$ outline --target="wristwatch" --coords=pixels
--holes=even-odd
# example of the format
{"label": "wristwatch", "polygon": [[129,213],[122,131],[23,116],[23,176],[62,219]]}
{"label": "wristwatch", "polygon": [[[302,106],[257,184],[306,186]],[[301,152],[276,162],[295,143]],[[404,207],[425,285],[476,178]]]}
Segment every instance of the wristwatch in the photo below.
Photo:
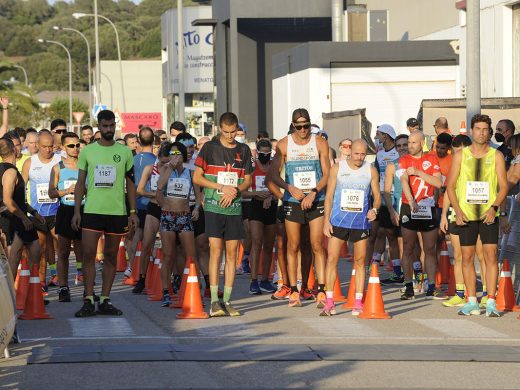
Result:
{"label": "wristwatch", "polygon": [[311,192],[315,192],[317,195],[318,191],[317,188],[313,188],[311,191]]}
{"label": "wristwatch", "polygon": [[495,205],[490,206],[495,210],[496,213],[499,209],[499,206]]}

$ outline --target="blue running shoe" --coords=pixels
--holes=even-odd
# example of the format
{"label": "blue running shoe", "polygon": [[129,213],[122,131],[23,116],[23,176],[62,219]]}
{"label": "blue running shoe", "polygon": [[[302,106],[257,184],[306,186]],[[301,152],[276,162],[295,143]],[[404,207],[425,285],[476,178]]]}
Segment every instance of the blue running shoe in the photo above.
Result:
{"label": "blue running shoe", "polygon": [[172,303],[171,297],[170,297],[169,293],[165,293],[167,294],[163,294],[163,298],[161,306],[164,307],[169,307]]}
{"label": "blue running shoe", "polygon": [[249,263],[249,258],[247,257],[243,258],[243,259],[241,263],[242,272],[250,275],[251,271]]}
{"label": "blue running shoe", "polygon": [[481,314],[480,309],[478,303],[473,303],[467,302],[458,312],[458,314],[467,316],[474,315],[479,315]]}
{"label": "blue running shoe", "polygon": [[252,281],[250,285],[249,292],[250,295],[261,295],[261,290],[259,286],[258,281]]}
{"label": "blue running shoe", "polygon": [[494,300],[487,300],[486,309],[486,317],[501,317],[501,315],[499,311],[497,310],[496,305],[496,301]]}
{"label": "blue running shoe", "polygon": [[272,283],[271,284],[268,280],[264,280],[259,283],[259,287],[262,292],[269,293],[273,293],[277,291],[278,290],[274,287]]}

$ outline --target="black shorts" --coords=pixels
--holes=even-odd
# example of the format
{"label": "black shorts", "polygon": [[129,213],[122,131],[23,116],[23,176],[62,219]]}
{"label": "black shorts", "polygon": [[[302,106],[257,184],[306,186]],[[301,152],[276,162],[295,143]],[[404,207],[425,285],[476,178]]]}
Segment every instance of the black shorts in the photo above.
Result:
{"label": "black shorts", "polygon": [[141,229],[144,229],[147,212],[147,210],[141,209],[137,209],[137,216],[139,220],[139,226],[137,226]]}
{"label": "black shorts", "polygon": [[33,222],[37,230],[43,232],[49,232],[53,229],[55,228],[56,222],[56,217],[57,216],[54,215],[50,216],[44,216],[45,223],[41,223],[34,219]]}
{"label": "black shorts", "polygon": [[422,232],[426,232],[434,230],[438,227],[438,222],[436,216],[435,207],[430,207],[431,211],[431,218],[423,219],[412,218],[410,206],[407,204],[403,203],[401,207],[400,214],[400,220],[401,226],[407,229]]}
{"label": "black shorts", "polygon": [[495,218],[494,223],[489,225],[486,224],[481,221],[471,221],[467,223],[467,225],[457,227],[459,232],[460,246],[472,246],[476,245],[479,234],[482,244],[498,244],[499,232],[499,225],[498,218]]}
{"label": "black shorts", "polygon": [[56,216],[56,223],[55,230],[56,234],[68,239],[73,240],[81,240],[81,229],[74,231],[71,226],[71,221],[74,215],[74,206],[70,206],[62,204],[60,204]]}
{"label": "black shorts", "polygon": [[306,224],[311,221],[317,218],[324,216],[324,201],[318,201],[313,203],[311,208],[306,210],[302,210],[300,202],[292,202],[284,201],[284,209],[286,222],[287,221],[295,222],[301,224]]}
{"label": "black shorts", "polygon": [[[204,211],[202,207],[199,207],[199,217],[196,221],[192,220],[193,227],[194,229],[194,233],[195,237],[205,233],[205,215]],[[195,206],[190,206],[190,210],[192,213]]]}
{"label": "black shorts", "polygon": [[458,236],[460,231],[459,228],[459,226],[454,222],[449,222],[448,225],[448,232],[450,235],[454,235]]}
{"label": "black shorts", "polygon": [[230,240],[240,240],[245,238],[245,233],[242,221],[242,215],[225,215],[206,211],[204,216],[205,216],[206,235],[209,237],[213,237],[223,239],[227,241]]}
{"label": "black shorts", "polygon": [[279,223],[284,223],[285,221],[285,214],[284,207],[283,205],[279,205],[278,207],[277,205],[277,211],[276,218]]}
{"label": "black shorts", "polygon": [[263,201],[258,200],[254,199],[251,202],[251,209],[250,220],[260,221],[265,225],[272,225],[276,223],[277,215],[277,210],[278,208],[277,203],[271,203],[270,207],[266,210],[263,206]]}
{"label": "black shorts", "polygon": [[146,213],[151,216],[160,221],[161,216],[161,212],[162,212],[161,208],[158,204],[151,202],[149,202],[147,208]]}
{"label": "black shorts", "polygon": [[[33,228],[29,230],[25,230],[25,228],[22,222],[19,218],[13,216],[9,217],[10,223],[10,230],[13,236],[17,235],[21,239],[24,244],[28,244],[38,240],[38,234],[36,228]],[[32,217],[29,217],[34,224],[35,219]]]}
{"label": "black shorts", "polygon": [[11,224],[10,218],[6,215],[0,215],[0,230],[5,234],[8,245],[12,244],[13,237],[13,233],[10,226]]}
{"label": "black shorts", "polygon": [[108,234],[119,235],[124,235],[129,232],[128,221],[128,215],[110,215],[98,214],[84,213],[82,217],[82,229]]}
{"label": "black shorts", "polygon": [[332,236],[345,241],[351,241],[356,242],[368,239],[370,232],[369,228],[365,230],[363,229],[351,229],[333,226]]}
{"label": "black shorts", "polygon": [[250,219],[251,211],[251,201],[242,201],[242,218],[243,220],[247,220]]}
{"label": "black shorts", "polygon": [[379,223],[379,227],[387,229],[391,229],[395,227],[392,222],[391,219],[389,211],[387,207],[388,206],[381,206],[378,211],[377,217],[376,219]]}

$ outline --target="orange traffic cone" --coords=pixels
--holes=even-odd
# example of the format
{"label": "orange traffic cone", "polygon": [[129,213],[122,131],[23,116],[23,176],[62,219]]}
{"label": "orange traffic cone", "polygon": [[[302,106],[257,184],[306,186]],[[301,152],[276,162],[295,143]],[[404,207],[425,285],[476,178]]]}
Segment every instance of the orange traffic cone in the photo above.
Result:
{"label": "orange traffic cone", "polygon": [[39,274],[39,265],[33,265],[31,269],[31,275],[29,281],[29,289],[25,306],[24,313],[18,316],[18,319],[25,320],[48,319],[54,318],[45,311],[43,296],[41,289]]}
{"label": "orange traffic cone", "polygon": [[120,242],[119,247],[117,258],[116,272],[124,272],[127,266],[126,251],[124,243],[124,238],[122,238]]}
{"label": "orange traffic cone", "polygon": [[378,271],[378,267],[376,263],[373,263],[368,284],[368,289],[365,300],[364,305],[363,312],[359,314],[358,318],[367,319],[390,319],[391,317],[386,311],[385,313],[383,298],[379,280]]}
{"label": "orange traffic cone", "polygon": [[502,265],[502,269],[500,273],[500,278],[498,292],[496,296],[496,304],[497,310],[502,311],[520,311],[520,307],[515,305],[515,296],[512,282],[510,265],[508,260],[504,260]]}
{"label": "orange traffic cone", "polygon": [[207,313],[203,311],[202,302],[198,280],[196,265],[190,259],[186,262],[189,263],[189,273],[186,279],[185,291],[182,308],[182,312],[177,314],[176,318],[183,319],[206,319],[209,317]]}
{"label": "orange traffic cone", "polygon": [[139,267],[141,254],[142,245],[142,241],[139,241],[136,248],[136,252],[134,257],[134,261],[132,267],[132,272],[130,277],[124,279],[122,283],[126,285],[130,285],[132,286],[136,284],[139,279],[140,273]]}
{"label": "orange traffic cone", "polygon": [[356,289],[355,285],[356,277],[356,273],[355,268],[352,268],[351,278],[349,288],[347,300],[347,302],[340,307],[347,309],[352,309],[354,306],[355,297]]}
{"label": "orange traffic cone", "polygon": [[338,303],[342,303],[347,301],[347,297],[346,297],[342,295],[340,278],[339,277],[339,273],[338,273],[334,287],[334,293],[333,291],[334,301]]}
{"label": "orange traffic cone", "polygon": [[24,256],[21,260],[18,271],[18,274],[15,282],[16,298],[16,310],[24,310],[29,288],[30,271],[27,260]]}
{"label": "orange traffic cone", "polygon": [[463,135],[467,134],[466,122],[465,121],[461,121],[459,130],[459,134],[465,134]]}
{"label": "orange traffic cone", "polygon": [[162,265],[161,260],[158,256],[154,261],[154,265],[152,273],[152,279],[150,288],[147,292],[149,301],[157,301],[162,300],[162,284],[161,271]]}
{"label": "orange traffic cone", "polygon": [[191,257],[187,257],[183,273],[183,277],[182,279],[180,288],[179,288],[177,300],[173,302],[170,306],[170,308],[182,308],[184,303],[184,298],[186,289],[186,285],[188,277],[190,274],[190,267],[193,262],[193,261]]}
{"label": "orange traffic cone", "polygon": [[440,282],[442,284],[449,284],[450,262],[450,258],[447,245],[445,239],[441,244],[440,256],[438,264],[438,268],[441,277]]}

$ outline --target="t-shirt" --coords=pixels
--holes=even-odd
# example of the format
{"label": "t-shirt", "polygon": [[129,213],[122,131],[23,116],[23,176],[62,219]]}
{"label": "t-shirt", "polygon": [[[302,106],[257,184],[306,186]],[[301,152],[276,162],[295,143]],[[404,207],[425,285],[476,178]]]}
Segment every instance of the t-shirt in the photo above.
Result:
{"label": "t-shirt", "polygon": [[[414,167],[419,170],[424,172],[429,175],[440,172],[440,168],[438,160],[435,155],[429,153],[427,154],[423,154],[421,158],[415,158],[408,154],[399,159],[399,169],[403,169],[405,170],[410,167]],[[426,182],[418,176],[413,176],[409,175],[409,182],[412,194],[417,204],[422,206],[435,207],[434,196],[434,187]],[[403,190],[402,197],[402,203],[409,204]]]}
{"label": "t-shirt", "polygon": [[[250,175],[253,171],[253,163],[250,149],[247,145],[237,142],[234,148],[228,148],[223,146],[219,139],[206,143],[199,153],[194,165],[203,169],[205,178],[215,183],[236,187],[244,181],[246,175]],[[241,197],[237,196],[229,207],[224,208],[219,205],[221,194],[218,190],[210,188],[204,188],[204,211],[227,215],[241,215],[242,211],[241,206]]]}
{"label": "t-shirt", "polygon": [[452,158],[453,158],[452,154],[447,154],[447,157],[439,158],[436,152],[431,152],[438,160],[440,168],[441,176],[442,186],[440,190],[440,195],[438,200],[437,207],[442,208],[444,196],[446,191],[446,182],[450,168],[452,164]]}
{"label": "t-shirt", "polygon": [[[387,151],[383,147],[377,151],[376,157],[375,166],[379,174],[379,178],[380,190],[382,194],[384,191],[384,184],[386,172],[386,168],[388,164],[393,162],[399,158],[399,155],[395,147],[393,147]],[[386,205],[385,201],[383,196],[382,202],[382,206]]]}
{"label": "t-shirt", "polygon": [[125,175],[133,170],[133,156],[129,148],[116,142],[110,146],[102,146],[97,143],[89,144],[81,151],[78,162],[78,168],[87,172],[88,190],[85,203],[84,212],[89,213],[107,215],[127,215],[125,192]]}
{"label": "t-shirt", "polygon": [[[136,189],[139,183],[145,166],[152,165],[156,161],[156,157],[153,153],[147,152],[137,154],[134,158],[135,188],[136,186]],[[149,202],[149,197],[140,196],[136,198],[136,208],[142,210],[146,210]]]}

